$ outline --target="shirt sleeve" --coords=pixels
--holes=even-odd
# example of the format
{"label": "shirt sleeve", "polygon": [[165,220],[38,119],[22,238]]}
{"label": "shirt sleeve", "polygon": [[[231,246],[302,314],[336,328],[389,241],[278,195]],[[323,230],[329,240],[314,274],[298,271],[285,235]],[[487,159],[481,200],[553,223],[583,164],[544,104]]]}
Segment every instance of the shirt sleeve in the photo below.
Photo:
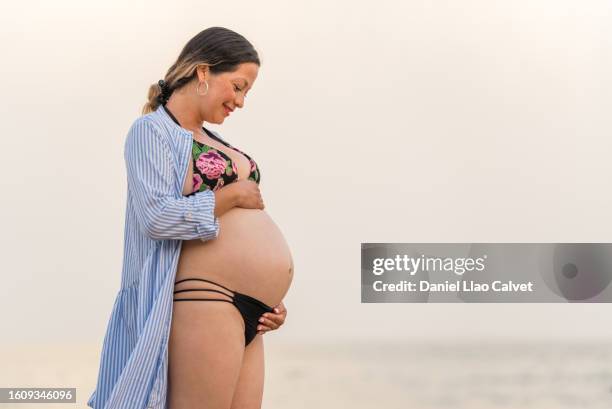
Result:
{"label": "shirt sleeve", "polygon": [[175,178],[172,154],[167,144],[163,140],[153,125],[147,120],[139,119],[131,127],[126,138],[124,155],[127,169],[128,199],[134,201],[133,206],[141,231],[149,237],[155,240],[173,239],[186,240],[199,239],[205,241],[218,237],[219,232],[218,218],[214,216],[215,198],[213,191],[208,190],[189,196],[175,197]]}

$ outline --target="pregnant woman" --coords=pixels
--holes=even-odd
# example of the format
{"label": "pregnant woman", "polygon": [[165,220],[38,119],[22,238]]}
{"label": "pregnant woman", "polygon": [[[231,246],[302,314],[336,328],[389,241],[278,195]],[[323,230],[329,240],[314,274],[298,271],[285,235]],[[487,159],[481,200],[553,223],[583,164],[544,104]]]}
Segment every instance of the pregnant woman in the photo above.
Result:
{"label": "pregnant woman", "polygon": [[97,387],[87,403],[91,408],[156,408],[160,409],[233,408],[261,408],[264,380],[264,354],[262,334],[283,324],[287,312],[282,302],[293,279],[293,263],[290,251],[280,230],[265,211],[259,189],[261,170],[254,158],[232,145],[217,133],[202,126],[204,122],[220,124],[238,107],[243,107],[245,97],[255,81],[260,64],[257,52],[244,37],[228,29],[215,27],[203,31],[190,40],[163,79],[151,87],[143,116],[134,123],[126,140],[125,155],[128,172],[128,197],[122,282],[105,338]]}

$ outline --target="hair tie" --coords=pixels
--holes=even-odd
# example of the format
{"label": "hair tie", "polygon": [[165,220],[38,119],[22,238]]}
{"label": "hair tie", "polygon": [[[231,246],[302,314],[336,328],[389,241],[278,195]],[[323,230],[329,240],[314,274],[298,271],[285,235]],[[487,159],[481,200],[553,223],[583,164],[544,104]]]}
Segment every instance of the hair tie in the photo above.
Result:
{"label": "hair tie", "polygon": [[165,104],[169,98],[170,94],[169,87],[167,83],[162,79],[158,81],[159,88],[160,86],[161,92],[159,96],[158,95],[158,100],[161,105],[165,105]]}

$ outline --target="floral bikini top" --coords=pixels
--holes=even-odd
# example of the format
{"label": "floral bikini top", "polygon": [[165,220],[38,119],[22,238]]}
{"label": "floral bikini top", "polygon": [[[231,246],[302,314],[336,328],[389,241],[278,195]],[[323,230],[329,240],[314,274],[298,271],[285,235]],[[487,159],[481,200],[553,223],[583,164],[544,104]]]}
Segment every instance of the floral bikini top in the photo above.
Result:
{"label": "floral bikini top", "polygon": [[[233,182],[238,179],[237,169],[234,161],[227,155],[223,152],[215,148],[200,142],[194,139],[192,147],[192,155],[194,163],[193,182],[193,191],[191,195],[201,191],[210,190],[216,191],[225,185]],[[215,135],[210,131],[203,127],[202,129],[213,139],[234,150],[244,155],[250,161],[250,173],[248,179],[254,181],[259,184],[261,178],[259,168],[253,159],[248,155]],[[169,110],[164,106],[165,110],[174,121],[180,126],[180,124]]]}
{"label": "floral bikini top", "polygon": [[[209,189],[215,191],[225,185],[236,181],[238,177],[235,162],[227,155],[223,152],[193,139],[192,154],[194,162],[194,175],[193,173],[194,192],[203,191]],[[250,173],[248,179],[254,181],[259,184],[260,180],[260,172],[258,166],[250,156],[214,135],[213,133],[204,128],[202,129],[212,138],[220,142],[224,145],[244,155],[250,161]]]}

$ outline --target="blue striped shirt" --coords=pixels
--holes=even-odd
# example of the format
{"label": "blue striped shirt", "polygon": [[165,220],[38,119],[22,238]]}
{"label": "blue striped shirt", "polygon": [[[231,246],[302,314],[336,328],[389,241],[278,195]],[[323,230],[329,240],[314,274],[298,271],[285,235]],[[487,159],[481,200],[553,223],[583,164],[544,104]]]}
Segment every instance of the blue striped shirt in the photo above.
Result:
{"label": "blue striped shirt", "polygon": [[219,221],[214,215],[215,201],[214,192],[208,190],[189,196],[182,196],[183,182],[186,176],[192,147],[193,133],[182,128],[173,121],[163,107],[138,118],[130,128],[125,141],[124,154],[127,170],[127,200],[125,220],[123,265],[120,288],[115,300],[103,344],[96,388],[86,404],[93,409],[142,409],[146,408],[165,409],[166,403],[169,335],[172,315],[174,282],[182,241],[197,239],[205,241],[216,238],[219,233]]}

